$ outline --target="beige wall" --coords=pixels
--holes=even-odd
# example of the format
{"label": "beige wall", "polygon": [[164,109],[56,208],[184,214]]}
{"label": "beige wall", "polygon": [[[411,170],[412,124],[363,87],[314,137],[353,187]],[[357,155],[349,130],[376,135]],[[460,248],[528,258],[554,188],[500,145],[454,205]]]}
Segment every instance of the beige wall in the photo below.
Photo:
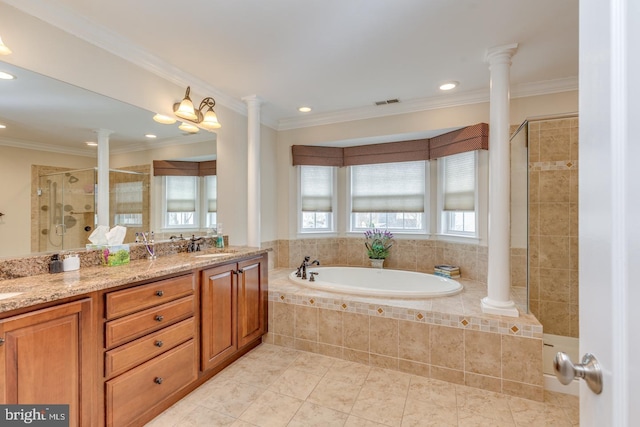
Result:
{"label": "beige wall", "polygon": [[31,165],[43,165],[81,169],[93,167],[96,165],[96,158],[18,148],[0,145],[0,212],[6,214],[0,218],[0,256],[8,256],[23,255],[31,253]]}

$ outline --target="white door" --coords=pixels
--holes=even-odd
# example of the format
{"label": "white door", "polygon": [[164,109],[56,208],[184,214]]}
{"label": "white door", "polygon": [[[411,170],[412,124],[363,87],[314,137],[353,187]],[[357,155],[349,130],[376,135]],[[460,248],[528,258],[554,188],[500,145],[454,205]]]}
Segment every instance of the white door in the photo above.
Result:
{"label": "white door", "polygon": [[581,380],[580,399],[581,426],[640,426],[640,274],[640,222],[640,0],[580,0],[580,85],[579,222],[580,314],[580,353],[593,353],[599,361],[603,372],[603,393],[595,396]]}

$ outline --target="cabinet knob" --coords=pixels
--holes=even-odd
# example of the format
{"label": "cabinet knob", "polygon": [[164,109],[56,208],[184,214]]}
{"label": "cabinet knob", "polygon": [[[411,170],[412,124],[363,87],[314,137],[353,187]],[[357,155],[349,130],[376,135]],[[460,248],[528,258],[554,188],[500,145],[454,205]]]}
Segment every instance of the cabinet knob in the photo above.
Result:
{"label": "cabinet knob", "polygon": [[157,290],[155,293],[156,296],[161,297],[165,294],[164,293],[162,290]]}
{"label": "cabinet knob", "polygon": [[158,339],[155,343],[155,346],[160,347],[164,346],[163,345],[163,341],[159,340]]}
{"label": "cabinet knob", "polygon": [[159,322],[163,321],[164,317],[161,315],[156,315],[155,318],[155,320]]}
{"label": "cabinet knob", "polygon": [[5,339],[4,338],[0,338],[0,346],[4,344],[5,343]]}
{"label": "cabinet knob", "polygon": [[244,273],[243,269],[239,269],[238,268],[237,273],[240,274]]}
{"label": "cabinet knob", "polygon": [[158,384],[162,384],[163,380],[163,378],[161,377],[156,377],[154,380],[155,383]]}

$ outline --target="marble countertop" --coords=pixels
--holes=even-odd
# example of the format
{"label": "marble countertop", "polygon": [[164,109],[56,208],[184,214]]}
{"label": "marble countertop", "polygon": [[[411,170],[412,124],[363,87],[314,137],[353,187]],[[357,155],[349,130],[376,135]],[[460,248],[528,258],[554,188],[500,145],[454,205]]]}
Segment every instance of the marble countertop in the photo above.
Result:
{"label": "marble countertop", "polygon": [[97,291],[137,282],[154,279],[167,275],[184,272],[254,255],[264,254],[269,250],[247,247],[230,247],[223,250],[210,250],[192,253],[181,253],[159,257],[154,260],[135,260],[126,265],[118,266],[99,266],[83,268],[79,270],[52,274],[44,274],[0,281],[0,313]]}

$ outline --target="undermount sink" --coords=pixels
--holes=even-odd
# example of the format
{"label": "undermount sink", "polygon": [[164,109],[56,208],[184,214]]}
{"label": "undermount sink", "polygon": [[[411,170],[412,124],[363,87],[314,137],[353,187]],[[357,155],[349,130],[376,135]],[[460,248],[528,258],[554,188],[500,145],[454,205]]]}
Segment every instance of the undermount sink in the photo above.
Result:
{"label": "undermount sink", "polygon": [[0,300],[5,299],[6,299],[21,295],[23,293],[21,292],[7,292],[3,293],[0,293]]}
{"label": "undermount sink", "polygon": [[214,258],[232,255],[232,253],[210,253],[208,254],[202,254],[194,255],[195,258]]}

